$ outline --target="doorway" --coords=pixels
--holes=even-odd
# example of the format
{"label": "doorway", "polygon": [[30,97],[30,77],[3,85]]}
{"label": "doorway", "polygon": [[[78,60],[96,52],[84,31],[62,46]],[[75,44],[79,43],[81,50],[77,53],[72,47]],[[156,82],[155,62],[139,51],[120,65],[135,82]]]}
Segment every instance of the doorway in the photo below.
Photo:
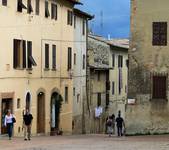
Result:
{"label": "doorway", "polygon": [[62,103],[62,99],[60,95],[56,92],[54,92],[51,97],[51,132],[55,132],[55,131],[59,130],[60,113],[60,111]]}
{"label": "doorway", "polygon": [[5,115],[7,114],[7,110],[10,109],[12,113],[13,108],[12,110],[13,106],[13,103],[12,99],[2,99],[1,112],[2,116],[1,127],[1,134],[7,134],[7,130],[5,126],[4,127]]}
{"label": "doorway", "polygon": [[37,133],[45,133],[45,94],[42,92],[40,92],[37,97]]}

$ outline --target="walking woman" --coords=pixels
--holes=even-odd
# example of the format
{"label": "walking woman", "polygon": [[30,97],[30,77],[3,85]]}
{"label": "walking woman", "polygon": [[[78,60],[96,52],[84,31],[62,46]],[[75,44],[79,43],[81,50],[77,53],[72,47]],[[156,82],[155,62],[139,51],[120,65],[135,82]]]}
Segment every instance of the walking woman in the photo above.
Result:
{"label": "walking woman", "polygon": [[13,128],[13,123],[15,123],[15,118],[13,114],[11,114],[11,110],[8,110],[6,115],[5,118],[4,124],[6,128],[7,126],[8,137],[9,135],[9,140],[11,140]]}

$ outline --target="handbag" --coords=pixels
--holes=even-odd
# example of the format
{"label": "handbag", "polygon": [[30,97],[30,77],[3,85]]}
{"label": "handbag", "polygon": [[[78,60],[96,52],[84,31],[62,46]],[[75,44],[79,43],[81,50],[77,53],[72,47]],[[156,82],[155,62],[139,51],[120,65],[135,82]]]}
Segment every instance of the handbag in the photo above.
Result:
{"label": "handbag", "polygon": [[12,117],[12,122],[15,123],[16,123],[16,121],[15,117]]}

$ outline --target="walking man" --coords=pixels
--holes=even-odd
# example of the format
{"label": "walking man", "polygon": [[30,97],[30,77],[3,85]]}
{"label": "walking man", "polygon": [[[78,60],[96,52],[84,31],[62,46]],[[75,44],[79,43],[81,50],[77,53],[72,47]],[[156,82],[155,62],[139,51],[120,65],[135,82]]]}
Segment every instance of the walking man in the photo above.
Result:
{"label": "walking man", "polygon": [[116,122],[117,128],[118,136],[123,136],[123,126],[125,129],[125,126],[123,118],[121,117],[121,113],[119,110],[118,117],[116,118]]}
{"label": "walking man", "polygon": [[31,133],[31,127],[33,118],[32,113],[31,115],[28,109],[26,109],[26,113],[23,117],[24,127],[24,136],[25,140],[24,138],[25,142],[27,140],[32,140],[30,139]]}

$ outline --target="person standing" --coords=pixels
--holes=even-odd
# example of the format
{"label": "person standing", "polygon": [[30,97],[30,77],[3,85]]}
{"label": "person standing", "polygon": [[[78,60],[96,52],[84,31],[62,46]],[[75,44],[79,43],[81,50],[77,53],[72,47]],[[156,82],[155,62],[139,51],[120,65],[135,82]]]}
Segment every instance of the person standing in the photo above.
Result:
{"label": "person standing", "polygon": [[116,118],[116,122],[117,128],[118,136],[123,136],[123,131],[122,131],[124,126],[125,129],[125,126],[123,118],[122,119],[121,114],[119,110],[118,117]]}
{"label": "person standing", "polygon": [[26,141],[27,140],[31,140],[31,137],[30,139],[31,135],[31,129],[33,117],[32,114],[31,115],[28,109],[26,109],[26,113],[23,117],[24,127],[24,140]]}
{"label": "person standing", "polygon": [[6,128],[7,126],[8,137],[9,135],[9,140],[11,140],[13,128],[13,123],[16,123],[14,122],[15,118],[15,117],[12,113],[11,115],[11,110],[8,110],[6,115],[5,116],[4,124]]}
{"label": "person standing", "polygon": [[113,121],[111,117],[112,116],[109,116],[106,122],[107,130],[108,135],[109,133],[109,136],[110,138],[113,132]]}

